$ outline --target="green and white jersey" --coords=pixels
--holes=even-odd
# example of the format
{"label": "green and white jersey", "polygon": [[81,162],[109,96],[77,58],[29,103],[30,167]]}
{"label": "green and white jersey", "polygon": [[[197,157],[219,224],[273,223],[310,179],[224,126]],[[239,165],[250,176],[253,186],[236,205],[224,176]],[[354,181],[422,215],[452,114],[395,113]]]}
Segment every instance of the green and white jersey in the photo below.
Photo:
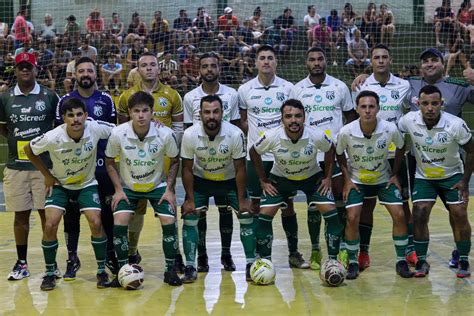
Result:
{"label": "green and white jersey", "polygon": [[[236,90],[226,85],[219,83],[219,91],[215,94],[221,98],[223,107],[223,120],[228,122],[240,119],[238,99],[238,95]],[[184,109],[184,124],[195,124],[200,121],[200,102],[202,98],[208,95],[208,94],[204,92],[201,85],[185,94],[183,101]]]}
{"label": "green and white jersey", "polygon": [[[34,88],[28,95],[24,95],[17,85],[11,88],[0,96],[0,124],[4,124],[8,131],[7,139],[8,145],[8,160],[6,166],[11,169],[20,170],[36,170],[24,152],[23,148],[30,140],[43,134],[52,129],[55,115],[56,108],[59,102],[59,98],[56,93],[36,83]],[[50,169],[51,161],[44,154],[43,160]]]}
{"label": "green and white jersey", "polygon": [[124,187],[136,192],[149,192],[160,187],[166,186],[164,167],[164,158],[167,157],[173,158],[179,155],[179,151],[176,139],[172,130],[165,126],[156,127],[154,123],[150,124],[149,131],[142,142],[133,130],[132,121],[129,121],[114,128],[108,141],[105,153],[106,157],[113,158],[120,156],[120,174],[124,183]]}
{"label": "green and white jersey", "polygon": [[391,169],[387,159],[389,152],[389,146],[392,142],[397,148],[401,148],[405,145],[403,139],[395,124],[378,118],[376,128],[369,139],[364,136],[360,126],[360,119],[354,121],[344,126],[341,130],[338,136],[336,150],[337,155],[341,155],[345,152],[348,159],[348,167],[351,178],[354,183],[372,185],[384,183],[389,180],[391,173]]}
{"label": "green and white jersey", "polygon": [[446,179],[456,174],[464,172],[463,164],[460,157],[459,150],[459,146],[463,146],[470,141],[472,136],[468,127],[463,120],[449,113],[441,111],[441,117],[438,123],[429,130],[424,122],[420,111],[406,113],[399,122],[399,128],[402,134],[408,134],[411,140],[412,146],[412,153],[414,153],[416,160],[416,173],[414,177],[424,179]]}
{"label": "green and white jersey", "polygon": [[259,138],[257,142],[253,145],[257,153],[261,155],[269,153],[274,156],[274,163],[270,173],[291,180],[304,180],[312,176],[321,171],[318,161],[316,159],[318,152],[325,152],[329,151],[332,145],[331,139],[319,128],[311,128],[305,124],[303,133],[300,139],[295,143],[288,137],[283,126],[280,126],[269,131]]}
{"label": "green and white jersey", "polygon": [[222,121],[221,129],[212,142],[200,122],[185,130],[182,140],[181,147],[181,158],[186,159],[194,159],[193,174],[199,177],[207,180],[220,181],[230,180],[235,178],[235,169],[233,164],[233,160],[244,158],[246,157],[245,136],[241,129],[226,121]]}
{"label": "green and white jersey", "polygon": [[[328,137],[335,141],[339,132],[343,125],[343,112],[353,111],[354,107],[350,92],[346,84],[340,80],[327,74],[321,85],[317,88],[307,77],[296,84],[290,97],[301,101],[305,109],[306,124],[310,126],[316,126],[324,130]],[[318,157],[319,162],[324,160],[324,155],[319,152]]]}
{"label": "green and white jersey", "polygon": [[82,138],[77,142],[70,137],[66,130],[66,124],[63,124],[44,134],[34,139],[30,143],[33,154],[38,155],[44,152],[49,152],[51,160],[53,164],[52,173],[59,181],[64,188],[72,190],[78,190],[93,185],[98,185],[94,175],[96,164],[97,145],[100,139],[107,139],[115,125],[108,122],[87,120],[85,123],[85,129]]}
{"label": "green and white jersey", "polygon": [[[267,131],[280,125],[281,121],[281,117],[280,108],[283,102],[288,99],[294,86],[293,84],[279,77],[275,76],[273,82],[267,87],[262,85],[257,77],[240,86],[238,90],[239,100],[239,107],[243,110],[247,110],[248,130],[248,141],[247,148],[250,149],[253,144]],[[268,153],[262,156],[262,161],[273,161],[273,156]]]}

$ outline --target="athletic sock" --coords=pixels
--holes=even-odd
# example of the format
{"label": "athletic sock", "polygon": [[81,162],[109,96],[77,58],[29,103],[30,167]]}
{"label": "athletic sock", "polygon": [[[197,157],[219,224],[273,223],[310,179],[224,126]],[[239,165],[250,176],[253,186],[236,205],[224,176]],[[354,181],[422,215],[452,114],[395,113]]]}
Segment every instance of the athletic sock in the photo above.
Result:
{"label": "athletic sock", "polygon": [[341,235],[342,233],[343,227],[340,221],[337,210],[335,209],[322,214],[323,218],[324,217],[326,225],[326,237],[328,256],[331,259],[336,259],[337,255],[339,251]]}
{"label": "athletic sock", "polygon": [[174,224],[162,225],[162,242],[163,250],[165,258],[166,266],[166,271],[170,271],[173,269],[175,261],[177,245],[177,234],[175,222]]}
{"label": "athletic sock", "polygon": [[191,266],[195,267],[196,265],[195,259],[196,255],[196,248],[198,241],[198,227],[199,215],[185,215],[183,222],[183,249],[185,256],[186,262],[186,266]]}
{"label": "athletic sock", "polygon": [[469,240],[466,240],[462,241],[457,241],[456,243],[456,247],[459,252],[459,260],[462,261],[468,261],[470,251],[471,247],[471,241]]}
{"label": "athletic sock", "polygon": [[128,226],[124,225],[114,225],[113,234],[114,232],[114,240],[113,240],[115,252],[117,257],[119,268],[128,263],[129,246],[128,239]]}
{"label": "athletic sock", "polygon": [[257,228],[255,232],[256,238],[256,243],[258,252],[261,257],[267,259],[271,259],[273,235],[272,225],[273,217],[264,214],[260,214],[258,218],[258,223]]}
{"label": "athletic sock", "polygon": [[360,251],[368,253],[369,251],[370,242],[372,233],[373,226],[369,224],[361,223],[359,223],[360,244]]}
{"label": "athletic sock", "polygon": [[219,224],[221,240],[221,255],[230,255],[230,250],[232,238],[233,228],[233,213],[226,208],[222,212],[219,208]]}
{"label": "athletic sock", "polygon": [[321,213],[316,209],[312,207],[308,208],[307,222],[312,248],[312,250],[320,250],[320,240],[321,218]]}
{"label": "athletic sock", "polygon": [[248,215],[244,215],[239,218],[240,228],[240,239],[242,243],[247,263],[251,263],[255,260],[256,254],[256,249],[255,236],[253,228],[254,227],[253,222],[253,215],[249,214]]}
{"label": "athletic sock", "polygon": [[55,269],[56,255],[58,247],[58,242],[57,240],[51,241],[46,241],[42,240],[42,248],[44,256],[46,269],[46,275],[54,275]]}
{"label": "athletic sock", "polygon": [[288,246],[288,250],[290,255],[298,251],[298,227],[296,214],[292,214],[294,215],[286,216],[281,215],[282,225],[286,235]]}
{"label": "athletic sock", "polygon": [[174,225],[175,223],[176,239],[176,246],[177,244],[176,251],[176,255],[179,255],[180,254],[180,250],[179,243],[180,245],[179,236],[179,228],[178,221],[177,218],[175,222]]}
{"label": "athletic sock", "polygon": [[101,273],[105,271],[105,263],[107,248],[107,238],[106,236],[102,237],[92,237],[91,235],[91,243],[93,247],[97,264],[97,274]]}
{"label": "athletic sock", "polygon": [[27,261],[27,251],[28,245],[16,245],[17,254],[18,260]]}
{"label": "athletic sock", "polygon": [[407,247],[406,252],[407,255],[415,251],[415,249],[413,239],[413,223],[409,223],[407,224],[408,236],[408,243]]}
{"label": "athletic sock", "polygon": [[349,263],[358,263],[358,256],[360,244],[360,242],[358,239],[354,240],[347,240],[346,238],[346,247],[348,254],[349,259]]}
{"label": "athletic sock", "polygon": [[198,234],[198,240],[197,249],[198,255],[203,255],[207,253],[206,241],[207,223],[207,213],[205,212],[201,212],[200,214],[199,221],[197,226]]}
{"label": "athletic sock", "polygon": [[395,248],[397,262],[403,260],[405,260],[407,246],[408,244],[408,236],[406,235],[402,235],[400,236],[393,236],[393,240]]}
{"label": "athletic sock", "polygon": [[419,260],[426,260],[426,257],[429,244],[429,239],[425,240],[415,240],[414,238],[414,244],[416,253]]}

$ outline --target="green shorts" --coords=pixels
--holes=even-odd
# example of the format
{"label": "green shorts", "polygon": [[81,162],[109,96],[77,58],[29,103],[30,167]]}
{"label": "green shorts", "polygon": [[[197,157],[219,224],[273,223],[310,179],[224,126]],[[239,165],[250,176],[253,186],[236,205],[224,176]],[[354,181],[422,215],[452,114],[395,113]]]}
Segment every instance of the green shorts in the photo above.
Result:
{"label": "green shorts", "polygon": [[175,212],[169,203],[165,200],[160,204],[158,204],[161,198],[166,190],[166,186],[157,188],[149,192],[139,192],[133,191],[129,189],[124,189],[125,194],[126,194],[130,204],[124,200],[120,201],[114,213],[115,214],[127,212],[128,213],[135,213],[135,209],[137,208],[139,200],[149,200],[151,205],[153,208],[156,216],[175,217]]}
{"label": "green shorts", "polygon": [[415,178],[413,191],[412,195],[412,199],[413,203],[420,202],[435,202],[438,195],[442,194],[445,198],[447,204],[458,204],[463,203],[460,193],[457,189],[450,189],[462,179],[463,174],[456,174],[448,178],[440,180],[431,180],[421,179]]}
{"label": "green shorts", "polygon": [[307,179],[298,181],[294,180],[290,180],[270,174],[270,179],[277,181],[274,185],[278,192],[277,196],[263,195],[260,202],[261,207],[266,207],[279,206],[283,208],[288,207],[286,200],[291,199],[296,195],[298,190],[303,191],[306,196],[308,206],[315,206],[319,204],[335,204],[332,192],[324,196],[317,192],[323,173],[320,172]]}
{"label": "green shorts", "polygon": [[194,176],[194,197],[196,209],[204,212],[208,210],[209,206],[209,198],[213,196],[217,207],[226,207],[230,210],[237,212],[239,208],[236,183],[235,179],[233,179],[222,181],[217,181],[209,180]]}
{"label": "green shorts", "polygon": [[[403,202],[407,202],[408,201],[410,197],[409,191],[409,184],[408,169],[405,157],[401,163],[400,169],[399,172],[397,176],[400,183],[402,189],[401,193],[403,201]],[[394,159],[388,159],[389,162],[392,169],[394,164]]]}
{"label": "green shorts", "polygon": [[[251,161],[247,160],[246,164],[247,172],[247,190],[251,199],[260,199],[262,194],[262,190],[261,188],[259,179],[257,175],[253,164]],[[267,177],[268,177],[273,166],[273,161],[263,161],[264,170]]]}
{"label": "green shorts", "polygon": [[[342,172],[337,162],[334,162],[333,167],[332,174],[332,178],[335,178],[339,176],[342,176]],[[325,169],[325,165],[324,161],[320,161],[322,162],[319,162],[320,167],[323,171],[323,173]]]}
{"label": "green shorts", "polygon": [[61,210],[66,212],[66,206],[69,202],[69,200],[73,200],[78,202],[80,212],[91,210],[96,211],[101,211],[100,199],[98,192],[98,185],[92,185],[79,190],[73,190],[67,189],[61,186],[54,186],[51,196],[46,198],[45,204],[45,208],[53,207]]}
{"label": "green shorts", "polygon": [[379,198],[380,204],[397,205],[402,205],[403,203],[402,197],[400,191],[393,184],[386,188],[387,183],[383,183],[381,184],[374,185],[356,184],[361,192],[359,192],[353,189],[350,192],[346,204],[346,208],[348,208],[363,205],[364,199],[371,198]]}

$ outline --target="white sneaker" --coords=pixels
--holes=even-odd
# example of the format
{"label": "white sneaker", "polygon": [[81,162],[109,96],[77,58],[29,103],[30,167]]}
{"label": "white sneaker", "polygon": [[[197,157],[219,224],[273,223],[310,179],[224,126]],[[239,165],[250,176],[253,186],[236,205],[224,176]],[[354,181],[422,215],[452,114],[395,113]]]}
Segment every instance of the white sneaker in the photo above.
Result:
{"label": "white sneaker", "polygon": [[15,264],[13,268],[8,277],[8,280],[22,280],[22,279],[30,276],[30,274],[28,270],[28,264],[27,266],[26,262],[21,262],[19,259]]}

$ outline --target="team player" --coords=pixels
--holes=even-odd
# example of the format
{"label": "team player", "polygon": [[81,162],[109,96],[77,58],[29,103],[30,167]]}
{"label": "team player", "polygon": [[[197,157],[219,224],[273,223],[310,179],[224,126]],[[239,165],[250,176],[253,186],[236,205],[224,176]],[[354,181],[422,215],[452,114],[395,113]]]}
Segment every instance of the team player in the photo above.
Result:
{"label": "team player", "polygon": [[[66,206],[70,199],[78,201],[80,209],[88,220],[91,231],[91,241],[98,267],[97,272],[97,288],[105,288],[109,286],[108,277],[105,268],[107,238],[103,231],[100,214],[101,208],[97,185],[97,181],[94,176],[98,140],[108,138],[112,129],[115,125],[104,122],[87,120],[87,110],[85,104],[79,99],[73,98],[64,102],[62,109],[65,123],[46,133],[37,137],[24,147],[25,152],[30,160],[45,178],[46,192],[47,196],[45,206],[46,221],[42,241],[42,246],[46,267],[46,272],[40,287],[42,291],[53,290],[56,285],[56,278],[54,274],[56,254],[58,247],[57,232],[60,220],[66,210]],[[50,154],[52,162],[52,170],[50,171],[39,155],[46,152]]]}
{"label": "team player", "polygon": [[[153,118],[154,97],[145,92],[139,90],[129,98],[128,103],[130,121],[120,125],[113,130],[106,148],[106,167],[115,189],[112,204],[114,211],[114,245],[120,267],[128,263],[128,224],[140,200],[149,200],[156,215],[160,220],[162,228],[162,243],[166,266],[164,281],[170,285],[177,286],[182,284],[174,268],[177,247],[176,214],[176,205],[174,192],[177,172],[179,164],[179,151],[176,139],[171,129],[165,126],[158,127],[152,122]],[[164,156],[171,158],[167,178],[164,172]],[[120,155],[120,176],[117,170],[114,159]],[[114,287],[120,287],[117,277],[110,284]],[[121,178],[124,184],[122,187]]]}
{"label": "team player", "polygon": [[[457,273],[458,278],[470,277],[470,271],[468,258],[471,246],[471,228],[467,212],[469,193],[469,181],[472,173],[474,154],[474,145],[470,131],[465,122],[461,119],[442,110],[444,104],[442,92],[436,86],[428,85],[420,89],[418,104],[420,111],[407,113],[399,122],[399,127],[402,133],[409,135],[416,160],[416,172],[413,193],[414,239],[418,260],[415,271],[415,277],[423,277],[427,275],[430,267],[426,260],[426,256],[429,243],[429,233],[428,224],[430,213],[435,203],[438,192],[443,192],[450,214],[452,221],[453,234],[459,256],[459,267]],[[466,152],[465,166],[460,157],[459,150],[461,146]]]}
{"label": "team player", "polygon": [[[331,189],[332,166],[334,162],[334,147],[330,138],[320,129],[310,128],[304,125],[305,119],[304,107],[300,101],[293,99],[285,100],[281,107],[282,121],[281,125],[268,131],[253,144],[250,150],[250,155],[260,182],[264,194],[261,199],[261,206],[256,231],[257,249],[261,257],[271,259],[273,235],[272,222],[278,210],[282,205],[294,211],[293,205],[285,203],[300,190],[307,196],[307,205],[317,208],[326,221],[326,237],[329,259],[336,259],[339,249],[340,239],[343,228],[336,209]],[[266,175],[262,161],[262,156],[269,153],[273,155],[275,159],[269,176]],[[317,160],[317,152],[325,152],[324,162],[328,169],[323,173]]]}
{"label": "team player", "polygon": [[[122,93],[119,99],[118,112],[118,119],[120,124],[129,121],[128,106],[128,100],[135,92],[142,91],[150,93],[153,97],[155,101],[153,109],[153,117],[172,129],[179,142],[183,132],[183,114],[182,99],[177,91],[159,81],[159,76],[160,70],[157,57],[151,53],[143,53],[138,60],[138,72],[142,80],[137,84]],[[138,263],[141,259],[137,249],[140,233],[143,227],[147,204],[146,199],[138,203],[135,215],[131,218],[129,228],[129,251],[131,263]],[[180,272],[184,271],[182,256],[179,254],[176,262]],[[169,165],[168,160],[165,164],[165,174]]]}
{"label": "team player", "polygon": [[[257,50],[256,57],[256,66],[258,70],[257,77],[240,86],[238,90],[242,130],[246,133],[248,138],[247,146],[248,150],[264,133],[272,128],[279,126],[281,122],[281,117],[280,108],[283,102],[289,98],[293,88],[293,84],[277,76],[276,75],[277,62],[275,50],[271,46],[263,45]],[[289,266],[297,268],[309,268],[309,265],[298,251],[298,228],[296,214],[293,209],[292,204],[292,199],[285,202],[291,207],[282,210],[282,223],[287,238],[289,251]],[[249,193],[252,203],[252,213],[258,214],[260,207],[260,199],[262,192],[253,164],[248,156],[247,160],[248,186]],[[268,153],[262,156],[262,159],[267,177],[272,167],[274,159],[272,155]]]}
{"label": "team player", "polygon": [[[336,153],[344,178],[343,198],[346,202],[347,218],[345,233],[346,246],[349,256],[349,264],[346,279],[356,279],[359,274],[358,254],[359,250],[359,221],[363,206],[364,198],[376,196],[387,209],[392,217],[393,225],[392,234],[396,252],[396,271],[401,277],[409,278],[414,275],[409,269],[405,256],[406,248],[408,244],[407,226],[405,220],[399,182],[397,176],[404,153],[404,141],[395,124],[377,117],[380,107],[377,92],[363,90],[359,93],[356,99],[356,110],[361,118],[344,126],[338,135]],[[392,171],[387,159],[391,142],[396,146],[395,163]],[[346,154],[351,164],[347,163]]]}
{"label": "team player", "polygon": [[[44,178],[29,160],[23,151],[23,146],[30,140],[52,129],[55,111],[59,98],[54,92],[38,84],[35,79],[37,74],[37,62],[34,54],[26,53],[19,53],[15,59],[15,72],[18,83],[0,96],[0,134],[7,138],[8,148],[8,160],[4,172],[3,187],[7,211],[15,211],[13,226],[17,253],[17,261],[8,276],[8,280],[20,280],[30,275],[27,262],[27,254],[29,230],[29,220],[32,208],[38,209],[42,228],[44,229],[45,218],[44,213],[45,192]],[[46,165],[51,166],[50,159],[44,156]]]}
{"label": "team player", "polygon": [[[305,108],[306,125],[323,129],[327,136],[335,140],[339,131],[344,124],[352,121],[356,118],[356,114],[348,87],[341,81],[326,73],[327,61],[325,51],[318,47],[311,47],[306,54],[306,64],[309,74],[307,77],[296,84],[293,91],[292,98],[300,100]],[[319,244],[319,240],[321,219],[321,214],[314,208],[309,208],[307,221],[312,245],[312,252],[310,262],[311,269],[319,269],[322,257]],[[342,200],[342,175],[339,168],[335,166],[332,177],[332,191],[335,198],[336,206],[340,215],[345,213],[344,204]],[[321,167],[324,171],[324,153],[319,153],[317,157]]]}
{"label": "team player", "polygon": [[[389,48],[382,44],[376,44],[371,51],[371,63],[373,72],[355,92],[353,97],[356,97],[360,91],[366,90],[373,91],[379,95],[379,100],[380,104],[377,116],[382,119],[397,125],[404,112],[404,108],[408,106],[407,97],[410,90],[410,86],[409,82],[393,75],[390,70],[392,59],[391,53]],[[365,198],[363,206],[359,226],[360,238],[359,267],[361,271],[369,267],[370,263],[369,249],[371,236],[373,225],[373,212],[375,208],[376,201],[376,197],[372,198]],[[416,254],[414,250],[413,239],[413,223],[408,201],[409,197],[409,185],[406,160],[403,158],[398,177],[402,188],[401,192],[403,200],[403,205],[408,229],[409,243],[407,249],[407,260],[409,264],[416,265]],[[388,157],[390,165],[393,167],[395,155],[395,148],[394,144],[390,144]]]}
{"label": "team player", "polygon": [[224,111],[222,101],[219,96],[210,95],[202,98],[200,108],[201,124],[196,124],[186,130],[184,134],[181,148],[182,168],[182,178],[186,196],[182,209],[183,213],[183,247],[186,258],[186,264],[183,282],[188,283],[194,282],[197,278],[195,264],[196,244],[198,240],[198,233],[197,228],[199,217],[199,213],[207,211],[209,204],[209,199],[212,195],[215,200],[223,201],[236,213],[240,223],[240,236],[246,259],[246,278],[250,281],[250,267],[255,259],[255,240],[253,228],[253,216],[250,211],[250,203],[246,198],[246,150],[244,134],[239,128],[222,119]]}
{"label": "team player", "polygon": [[[111,97],[108,93],[97,90],[97,72],[95,62],[88,57],[82,57],[75,63],[75,76],[77,84],[77,89],[63,96],[59,102],[56,112],[55,124],[58,126],[63,123],[62,112],[62,106],[65,101],[72,98],[79,98],[86,106],[89,119],[105,121],[116,125],[117,116],[114,103]],[[113,217],[110,205],[114,191],[113,186],[107,174],[105,167],[105,148],[108,140],[100,140],[98,144],[95,177],[98,183],[98,188],[101,207],[101,214],[102,222],[107,238],[107,259],[106,264],[109,268],[112,274],[118,273],[113,243]],[[67,211],[64,216],[64,225],[68,252],[67,267],[63,277],[67,281],[74,280],[81,265],[77,252],[80,227],[80,213],[78,207],[77,201],[70,203],[67,207]]]}
{"label": "team player", "polygon": [[[219,82],[220,72],[219,56],[214,53],[205,53],[199,57],[199,70],[202,81],[201,85],[187,93],[183,98],[184,116],[184,123],[186,128],[194,124],[200,123],[200,107],[201,99],[208,95],[218,95],[222,101],[223,109],[223,120],[239,126],[240,120],[237,91],[230,87]],[[232,210],[229,210],[225,200],[219,200],[219,196],[215,202],[219,211],[219,225],[221,237],[221,261],[226,271],[235,271],[235,266],[230,251],[233,229],[233,218]],[[207,212],[200,212],[200,213],[200,218],[198,224],[198,232],[199,238],[198,246],[197,272],[209,272],[208,258],[206,248]]]}

